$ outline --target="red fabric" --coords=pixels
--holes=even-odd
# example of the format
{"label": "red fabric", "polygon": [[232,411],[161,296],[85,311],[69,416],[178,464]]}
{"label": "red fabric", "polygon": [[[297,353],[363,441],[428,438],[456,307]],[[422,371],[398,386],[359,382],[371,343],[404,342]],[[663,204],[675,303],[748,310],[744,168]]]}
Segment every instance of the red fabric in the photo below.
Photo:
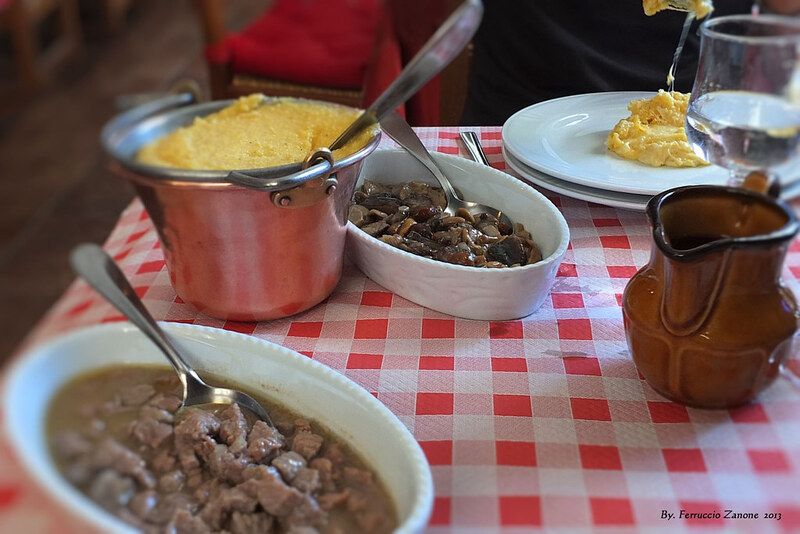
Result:
{"label": "red fabric", "polygon": [[[440,0],[387,0],[394,19],[395,30],[402,54],[402,61],[405,65],[410,61],[446,19],[448,15],[447,2]],[[440,104],[440,77],[436,76],[419,90],[406,104],[407,121],[413,126],[434,126],[439,124]]]}
{"label": "red fabric", "polygon": [[207,46],[204,52],[205,57],[208,62],[214,64],[222,64],[229,63],[231,58],[231,52],[226,40],[222,42]]}
{"label": "red fabric", "polygon": [[381,12],[381,0],[278,0],[274,7],[241,32],[230,36],[220,45],[209,47],[206,51],[206,58],[212,62],[230,62],[233,73],[246,73],[295,83],[344,88],[361,88],[375,40]]}
{"label": "red fabric", "polygon": [[[377,97],[395,80],[402,70],[402,59],[400,45],[395,35],[392,17],[389,10],[385,9],[382,14],[378,36],[370,63],[370,67],[367,71],[364,82],[364,91],[362,104],[365,108],[372,104]],[[405,105],[401,105],[396,111],[402,116],[406,117]]]}

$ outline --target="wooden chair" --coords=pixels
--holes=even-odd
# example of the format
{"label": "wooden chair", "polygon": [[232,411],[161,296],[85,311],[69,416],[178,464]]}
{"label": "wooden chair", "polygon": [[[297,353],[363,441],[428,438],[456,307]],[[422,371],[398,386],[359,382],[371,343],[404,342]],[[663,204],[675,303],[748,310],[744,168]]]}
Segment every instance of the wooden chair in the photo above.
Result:
{"label": "wooden chair", "polygon": [[[15,82],[19,90],[28,91],[39,88],[51,77],[55,69],[77,56],[82,51],[82,36],[78,8],[76,0],[0,0],[0,29],[9,33],[14,56],[14,62],[17,75]],[[50,17],[55,17],[57,33],[49,46],[43,46],[38,36],[41,27]]]}
{"label": "wooden chair", "polygon": [[205,55],[209,70],[211,96],[215,99],[233,98],[255,92],[276,96],[300,97],[334,102],[356,107],[366,107],[398,74],[401,68],[399,49],[394,37],[388,10],[383,9],[382,0],[278,0],[263,14],[239,32],[230,32],[226,27],[223,7],[220,0],[194,0],[201,20],[207,45]]}

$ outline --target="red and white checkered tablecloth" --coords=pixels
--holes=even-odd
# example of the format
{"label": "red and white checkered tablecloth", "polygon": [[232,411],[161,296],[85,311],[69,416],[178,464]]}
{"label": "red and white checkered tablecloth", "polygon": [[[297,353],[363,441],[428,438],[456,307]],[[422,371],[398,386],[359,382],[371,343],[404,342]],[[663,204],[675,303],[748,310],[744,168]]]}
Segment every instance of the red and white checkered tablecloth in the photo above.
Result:
{"label": "red and white checkered tablecloth", "polygon": [[[349,264],[337,289],[322,305],[290,318],[259,323],[232,323],[205,317],[179,299],[171,287],[156,233],[140,202],[134,201],[124,212],[104,247],[119,263],[156,319],[206,325],[244,332],[286,346],[332,367],[376,394],[414,433],[432,465],[436,497],[429,533],[546,532],[800,532],[800,390],[781,378],[754,403],[735,410],[711,411],[690,409],[663,399],[641,380],[627,350],[619,302],[626,282],[649,258],[650,238],[645,215],[545,193],[564,213],[573,237],[549,299],[538,312],[520,321],[494,322],[462,320],[423,308],[386,291]],[[0,439],[0,532],[67,532],[65,519],[26,478]],[[29,346],[72,329],[122,318],[84,283],[74,283],[26,340]],[[418,130],[428,149],[466,156],[455,128],[424,128]],[[505,171],[500,127],[477,129],[492,165]],[[796,294],[800,295],[800,243],[792,244],[783,277]],[[759,514],[759,519],[678,519],[680,512]]]}

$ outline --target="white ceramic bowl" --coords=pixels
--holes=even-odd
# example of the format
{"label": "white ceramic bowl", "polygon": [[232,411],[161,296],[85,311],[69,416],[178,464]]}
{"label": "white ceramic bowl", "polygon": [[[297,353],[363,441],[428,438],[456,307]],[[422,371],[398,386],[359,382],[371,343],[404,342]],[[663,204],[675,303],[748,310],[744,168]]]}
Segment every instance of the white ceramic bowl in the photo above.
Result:
{"label": "white ceramic bowl", "polygon": [[[455,188],[460,190],[465,199],[479,202],[502,210],[515,222],[522,223],[542,251],[543,260],[534,264],[513,268],[497,269],[478,268],[456,265],[424,258],[398,249],[368,235],[349,222],[346,250],[348,257],[372,280],[401,297],[426,307],[455,316],[480,320],[509,320],[524,317],[536,311],[547,297],[569,243],[569,230],[563,215],[546,197],[525,183],[499,170],[460,157],[434,153],[434,157]],[[414,180],[437,185],[435,179],[420,163],[403,150],[382,150],[378,149],[365,159],[357,185],[361,186],[365,178],[376,182],[396,183]]]}
{"label": "white ceramic bowl", "polygon": [[[423,531],[430,516],[433,500],[432,476],[423,452],[409,431],[386,407],[360,386],[324,365],[283,347],[253,337],[212,328],[190,325],[163,324],[165,329],[201,375],[206,372],[230,378],[242,387],[260,393],[263,397],[276,399],[300,413],[317,420],[354,448],[377,473],[394,502],[400,521],[399,533],[415,533]],[[64,510],[69,512],[84,526],[100,532],[136,532],[96,505],[68,483],[57,471],[47,448],[44,423],[49,401],[57,390],[77,375],[109,365],[127,363],[166,364],[165,358],[143,334],[129,323],[116,323],[79,330],[33,350],[16,362],[6,375],[2,403],[5,432],[19,457],[32,476]]]}

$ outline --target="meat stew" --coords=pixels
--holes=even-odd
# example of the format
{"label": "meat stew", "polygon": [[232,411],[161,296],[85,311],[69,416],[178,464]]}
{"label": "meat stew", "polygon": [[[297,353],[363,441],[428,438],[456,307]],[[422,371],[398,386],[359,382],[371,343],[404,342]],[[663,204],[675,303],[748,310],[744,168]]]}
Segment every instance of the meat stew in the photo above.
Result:
{"label": "meat stew", "polygon": [[[273,533],[301,534],[390,533],[398,523],[393,504],[377,477],[351,448],[316,423],[256,395],[269,411],[277,427],[272,428],[235,405],[180,409],[180,385],[172,369],[143,366],[115,366],[79,377],[59,391],[51,403],[46,424],[51,453],[64,477],[98,504],[131,525],[147,533]],[[218,378],[212,382],[224,385]]]}
{"label": "meat stew", "polygon": [[474,215],[462,208],[454,216],[444,212],[446,199],[442,189],[425,183],[413,181],[396,184],[385,184],[364,180],[363,185],[355,192],[348,216],[349,221],[369,235],[402,250],[431,259],[459,265],[487,268],[499,268],[523,266],[541,261],[542,255],[537,245],[521,223],[514,223],[513,228],[488,213]]}

